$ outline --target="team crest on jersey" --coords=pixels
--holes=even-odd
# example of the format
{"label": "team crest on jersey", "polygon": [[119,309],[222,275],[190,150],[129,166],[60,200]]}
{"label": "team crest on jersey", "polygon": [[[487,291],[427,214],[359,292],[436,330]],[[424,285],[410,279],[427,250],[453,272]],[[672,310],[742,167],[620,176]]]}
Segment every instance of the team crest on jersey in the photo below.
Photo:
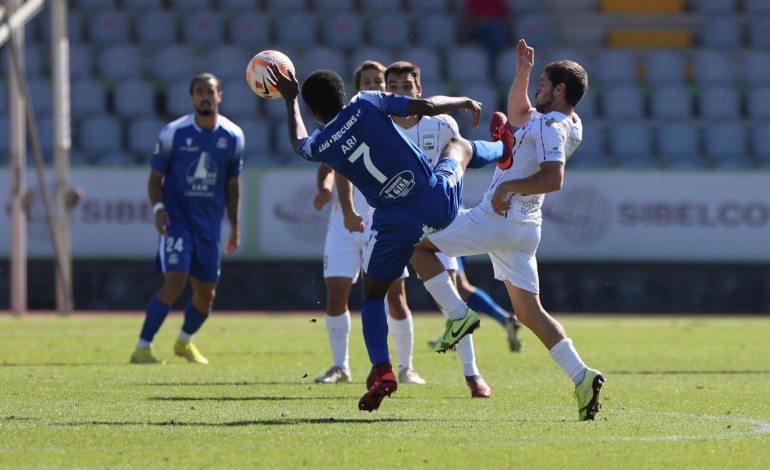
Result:
{"label": "team crest on jersey", "polygon": [[185,139],[185,145],[180,148],[181,151],[186,151],[191,152],[196,151],[198,150],[198,146],[192,146],[193,140],[193,139],[189,137]]}
{"label": "team crest on jersey", "polygon": [[220,137],[217,142],[217,148],[222,149],[228,148],[227,147],[227,141],[225,137]]}
{"label": "team crest on jersey", "polygon": [[424,136],[423,137],[423,142],[422,144],[423,150],[433,150],[435,147],[435,136],[433,135],[426,135]]}
{"label": "team crest on jersey", "polygon": [[213,197],[214,193],[213,188],[217,181],[218,169],[217,165],[211,158],[208,152],[201,152],[198,160],[191,163],[188,167],[186,174],[186,180],[189,186],[185,193],[186,196],[197,197]]}

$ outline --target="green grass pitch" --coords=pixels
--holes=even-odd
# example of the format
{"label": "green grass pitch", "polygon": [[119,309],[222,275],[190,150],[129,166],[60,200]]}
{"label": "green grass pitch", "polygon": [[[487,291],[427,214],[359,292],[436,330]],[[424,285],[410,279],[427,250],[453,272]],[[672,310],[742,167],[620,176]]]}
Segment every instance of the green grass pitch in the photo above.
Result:
{"label": "green grass pitch", "polygon": [[360,329],[360,318],[354,315],[351,339],[352,384],[316,385],[312,379],[332,365],[322,312],[293,314],[214,314],[195,340],[211,365],[190,365],[173,356],[172,347],[182,319],[178,312],[170,315],[155,342],[156,354],[167,361],[163,366],[128,365],[143,316],[76,314],[67,318],[35,313],[22,318],[0,315],[0,468],[207,468],[455,468],[459,469],[536,468],[770,468],[770,317],[677,317],[559,316],[586,363],[603,371],[608,381],[601,396],[605,407],[594,422],[578,422],[572,384],[530,332],[523,334],[526,345],[522,353],[508,352],[502,327],[486,318],[474,336],[479,367],[495,392],[490,400],[470,399],[456,353],[435,354],[425,342],[442,330],[439,314],[415,315],[415,367],[428,382],[427,386],[404,385],[373,414],[356,410],[369,366]]}

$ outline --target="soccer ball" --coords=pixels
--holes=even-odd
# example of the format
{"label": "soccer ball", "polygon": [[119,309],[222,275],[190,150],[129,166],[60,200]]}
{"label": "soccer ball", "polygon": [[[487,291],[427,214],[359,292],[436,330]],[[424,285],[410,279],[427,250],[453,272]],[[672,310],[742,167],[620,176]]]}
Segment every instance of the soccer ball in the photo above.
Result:
{"label": "soccer ball", "polygon": [[271,50],[265,50],[255,55],[250,61],[246,70],[246,80],[252,90],[259,96],[266,99],[275,99],[283,97],[274,86],[269,83],[266,73],[266,68],[268,64],[275,63],[279,65],[279,69],[284,75],[288,75],[286,71],[290,70],[295,73],[294,66],[289,57],[279,51]]}

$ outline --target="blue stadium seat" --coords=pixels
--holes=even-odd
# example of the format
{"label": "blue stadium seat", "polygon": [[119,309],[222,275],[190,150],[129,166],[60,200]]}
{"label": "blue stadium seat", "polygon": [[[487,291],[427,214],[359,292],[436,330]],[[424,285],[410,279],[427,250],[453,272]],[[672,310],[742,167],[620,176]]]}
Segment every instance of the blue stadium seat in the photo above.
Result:
{"label": "blue stadium seat", "polygon": [[117,0],[77,0],[75,7],[76,11],[81,11],[90,14],[94,12],[110,9],[117,7]]}
{"label": "blue stadium seat", "polygon": [[97,60],[97,76],[113,80],[123,80],[142,77],[143,73],[143,59],[142,54],[137,46],[129,44],[115,45],[104,48],[100,51]]}
{"label": "blue stadium seat", "polygon": [[[154,54],[151,58],[152,66],[150,70],[154,78],[167,82],[171,82],[178,79],[185,79],[190,80],[202,70],[202,65],[199,60],[197,52],[190,47],[185,45],[172,44],[167,46],[155,48]],[[247,64],[243,64],[244,72]]]}
{"label": "blue stadium seat", "polygon": [[6,113],[2,113],[0,116],[0,148],[4,149],[8,149],[10,144],[10,131],[9,129],[10,123]]}
{"label": "blue stadium seat", "polygon": [[338,72],[346,79],[352,80],[353,70],[359,66],[363,62],[367,60],[373,60],[381,63],[386,67],[395,61],[396,59],[392,51],[389,49],[373,46],[363,46],[354,50],[349,61],[349,71],[346,75],[343,70]]}
{"label": "blue stadium seat", "polygon": [[607,49],[598,54],[593,72],[591,78],[597,82],[607,85],[628,85],[636,83],[637,79],[637,68],[638,59],[637,54],[633,51],[622,49]]}
{"label": "blue stadium seat", "polygon": [[[229,40],[234,44],[255,49],[259,48],[261,44],[267,44],[271,35],[271,22],[268,17],[261,13],[256,11],[240,11],[234,10],[229,12],[229,15],[226,21]],[[253,55],[260,51],[254,50]]]}
{"label": "blue stadium seat", "polygon": [[[164,4],[164,0],[122,0],[122,4],[125,9],[133,13],[145,15],[149,10],[155,10],[162,9]],[[224,1],[226,0],[220,0],[220,3]],[[97,1],[99,0],[92,0]]]}
{"label": "blue stadium seat", "polygon": [[643,121],[633,121],[629,122],[623,122],[616,125],[608,126],[609,149],[612,154],[617,160],[619,165],[624,168],[654,168],[658,165],[654,158],[653,145],[653,134],[650,125]]}
{"label": "blue stadium seat", "polygon": [[694,115],[693,106],[693,96],[690,90],[686,85],[664,85],[654,88],[651,93],[650,100],[650,105],[651,117],[661,119],[689,118]]}
{"label": "blue stadium seat", "polygon": [[[496,72],[494,79],[501,84],[510,84],[515,76],[516,70],[516,62],[518,55],[516,47],[508,47],[501,52],[497,57]],[[536,60],[540,61],[539,56]]]}
{"label": "blue stadium seat", "polygon": [[101,9],[88,18],[88,32],[91,43],[106,46],[116,44],[123,44],[129,42],[131,27],[131,20],[129,14],[121,10],[113,9]]}
{"label": "blue stadium seat", "polygon": [[548,17],[538,13],[531,13],[533,14],[516,15],[513,20],[515,37],[525,38],[530,45],[537,48],[553,46],[553,40],[554,34],[553,27]]}
{"label": "blue stadium seat", "polygon": [[74,80],[84,78],[91,78],[94,73],[94,49],[89,44],[82,42],[70,44],[69,53],[69,59],[70,79]]}
{"label": "blue stadium seat", "polygon": [[209,0],[168,0],[170,10],[179,12],[210,8],[213,2]]}
{"label": "blue stadium seat", "polygon": [[[480,123],[488,123],[491,116],[494,112],[501,109],[501,97],[499,91],[496,86],[485,82],[468,82],[461,85],[457,95],[463,96],[467,96],[482,103],[482,111]],[[471,126],[472,122],[466,113],[458,113],[457,120],[464,137],[471,140],[489,140],[490,138],[488,126],[481,124],[475,130]]]}
{"label": "blue stadium seat", "polygon": [[245,47],[233,45],[224,45],[222,46],[209,48],[203,56],[201,60],[202,66],[207,71],[214,74],[224,82],[235,82],[239,85],[244,85],[244,75],[247,65],[254,54],[251,50],[246,49]]}
{"label": "blue stadium seat", "polygon": [[327,46],[343,50],[349,50],[358,47],[364,40],[364,24],[362,16],[352,11],[345,11],[343,10],[322,21],[322,33],[324,44]]}
{"label": "blue stadium seat", "polygon": [[[271,157],[271,135],[272,129],[270,121],[266,119],[255,118],[247,119],[243,118],[235,122],[243,131],[245,140],[244,155],[244,166],[249,167],[270,166],[276,163]],[[287,140],[288,136],[282,136]]]}
{"label": "blue stadium seat", "polygon": [[749,21],[749,45],[754,48],[765,50],[770,49],[770,14],[764,14],[764,15],[752,18]]}
{"label": "blue stadium seat", "polygon": [[747,50],[743,53],[741,72],[743,82],[751,86],[763,86],[770,83],[770,67],[767,66],[770,64],[770,53],[766,50]]}
{"label": "blue stadium seat", "polygon": [[392,12],[401,11],[401,0],[359,0],[361,5],[361,8],[364,12],[378,14],[385,12]]}
{"label": "blue stadium seat", "polygon": [[157,46],[165,46],[176,42],[178,38],[178,27],[177,16],[169,11],[163,10],[152,10],[141,15],[141,20],[135,21],[135,32],[138,45]]}
{"label": "blue stadium seat", "polygon": [[645,53],[644,60],[645,79],[648,84],[655,85],[681,85],[685,83],[685,75],[687,60],[683,51],[671,49],[656,49]]}
{"label": "blue stadium seat", "polygon": [[433,79],[422,80],[422,87],[423,91],[422,96],[427,97],[439,95],[450,95],[446,82]]}
{"label": "blue stadium seat", "polygon": [[698,13],[719,14],[732,14],[738,12],[738,0],[687,0],[688,8]]}
{"label": "blue stadium seat", "polygon": [[770,123],[763,121],[756,124],[753,128],[751,134],[751,138],[753,153],[759,166],[764,169],[770,169],[770,139],[767,137],[770,136]]}
{"label": "blue stadium seat", "polygon": [[[599,105],[598,94],[593,92],[589,89],[589,90],[577,105],[576,110],[582,120],[588,118],[592,120],[599,115]],[[507,103],[507,92],[509,88],[507,87],[502,100]]]}
{"label": "blue stadium seat", "polygon": [[411,41],[412,31],[410,22],[407,16],[395,11],[384,11],[386,12],[374,14],[371,12],[368,13],[367,28],[369,33],[369,43],[376,46],[392,48],[405,48],[409,46]]}
{"label": "blue stadium seat", "polygon": [[701,157],[700,143],[701,139],[701,127],[694,123],[683,120],[661,122],[657,131],[657,149],[664,166],[668,168],[681,169],[700,169],[705,166],[705,162]]}
{"label": "blue stadium seat", "polygon": [[93,157],[96,165],[106,167],[130,167],[137,166],[139,162],[135,156],[121,149],[116,150],[100,153],[95,153]]}
{"label": "blue stadium seat", "polygon": [[766,14],[770,13],[770,0],[744,0],[742,1],[745,12],[751,15],[758,14]]}
{"label": "blue stadium seat", "polygon": [[452,58],[447,63],[446,78],[459,83],[470,81],[476,82],[484,79],[487,75],[489,57],[485,50],[477,46],[461,46],[447,53]]}
{"label": "blue stadium seat", "polygon": [[[48,75],[49,68],[50,70],[48,47],[31,44],[25,44],[25,48],[23,56],[24,68],[24,75],[29,78],[40,78]],[[10,56],[10,51],[7,49],[3,49],[0,55],[0,75],[5,83],[6,78],[13,73],[12,64]]]}
{"label": "blue stadium seat", "polygon": [[145,116],[131,120],[128,127],[127,134],[127,151],[131,152],[135,157],[141,157],[148,158],[153,151],[155,143],[157,142],[159,134],[166,122],[155,116]]}
{"label": "blue stadium seat", "polygon": [[758,87],[760,86],[749,89],[747,97],[747,109],[749,118],[759,120],[770,120],[770,86]]}
{"label": "blue stadium seat", "polygon": [[50,81],[41,77],[28,79],[28,88],[33,107],[34,110],[38,118],[50,116],[52,112],[52,90]]}
{"label": "blue stadium seat", "polygon": [[355,8],[355,0],[313,0],[313,10],[317,12],[331,13],[335,14],[342,13],[354,12]]}
{"label": "blue stadium seat", "polygon": [[744,40],[743,22],[737,16],[725,15],[709,16],[699,25],[697,34],[700,44],[705,47],[714,48],[721,48],[726,47],[733,48],[742,47]]}
{"label": "blue stadium seat", "polygon": [[[68,39],[71,44],[80,43],[84,41],[85,37],[85,21],[82,14],[78,10],[68,9]],[[43,43],[50,44],[51,36],[51,26],[50,9],[47,2],[41,13],[31,19],[31,31],[36,29]]]}
{"label": "blue stadium seat", "polygon": [[426,14],[438,12],[450,12],[451,0],[406,0],[406,11],[409,11],[421,14]]}
{"label": "blue stadium seat", "polygon": [[439,10],[425,15],[418,16],[415,22],[414,31],[417,39],[416,44],[425,47],[444,50],[453,48],[457,46],[459,42],[458,37],[458,29],[456,16]]}
{"label": "blue stadium seat", "polygon": [[[192,113],[193,109],[189,88],[192,77],[187,78],[181,78],[173,81],[168,84],[165,90],[164,97],[165,114],[173,119]],[[223,91],[223,101],[225,99]]]}
{"label": "blue stadium seat", "polygon": [[734,53],[725,51],[718,51],[710,49],[694,50],[692,54],[693,82],[700,85],[731,84],[735,82],[738,64]]}
{"label": "blue stadium seat", "polygon": [[107,112],[107,92],[103,86],[91,77],[73,79],[70,86],[71,106],[71,114],[73,119],[78,120],[93,115],[103,114]]}
{"label": "blue stadium seat", "polygon": [[212,10],[197,10],[183,17],[180,26],[181,37],[184,44],[199,47],[204,47],[208,46],[212,47],[219,46],[224,40],[224,34],[223,21],[220,14]]}
{"label": "blue stadium seat", "polygon": [[605,123],[600,120],[591,120],[589,121],[583,121],[583,138],[581,143],[567,162],[567,166],[570,170],[575,169],[603,169],[610,168],[615,165],[606,149],[606,136]]}
{"label": "blue stadium seat", "polygon": [[703,87],[700,91],[699,96],[699,102],[700,116],[705,119],[738,119],[741,114],[741,107],[740,96],[737,90],[731,86],[712,85]]}
{"label": "blue stadium seat", "polygon": [[413,63],[421,69],[421,80],[435,80],[443,78],[441,67],[441,59],[437,52],[433,49],[420,46],[406,49],[401,54],[402,59]]}
{"label": "blue stadium seat", "polygon": [[752,165],[748,155],[749,148],[748,143],[747,126],[742,122],[727,122],[718,121],[707,123],[705,130],[705,153],[710,159],[711,164],[713,168],[722,169],[749,169]]}
{"label": "blue stadium seat", "polygon": [[[262,104],[261,102],[265,100],[257,96],[247,85],[244,81],[237,81],[223,82],[223,97],[219,112],[237,123],[242,119],[246,118],[253,119],[259,117],[262,111]],[[283,103],[284,99],[273,100]]]}
{"label": "blue stadium seat", "polygon": [[123,130],[121,122],[116,118],[106,115],[97,115],[82,120],[78,125],[73,127],[77,130],[77,145],[84,152],[89,154],[93,157],[98,157],[111,152],[116,152],[122,150],[123,142]]}
{"label": "blue stadium seat", "polygon": [[608,86],[602,95],[602,115],[607,118],[631,119],[639,119],[644,116],[645,110],[644,94],[640,88],[634,85],[620,84],[622,85]]}
{"label": "blue stadium seat", "polygon": [[295,66],[300,75],[308,75],[314,71],[320,69],[330,69],[342,74],[346,73],[349,67],[346,57],[340,50],[329,47],[318,46],[307,49],[301,58],[295,59]]}
{"label": "blue stadium seat", "polygon": [[308,6],[306,0],[264,0],[265,8],[269,11],[277,12],[282,15],[291,12],[302,12],[306,10]]}
{"label": "blue stadium seat", "polygon": [[113,101],[114,111],[124,118],[136,118],[150,114],[154,114],[155,106],[155,91],[151,85],[142,79],[125,80],[118,83],[114,90],[113,97]]}
{"label": "blue stadium seat", "polygon": [[295,11],[274,19],[273,24],[276,40],[282,46],[306,47],[311,44],[315,44],[318,38],[319,26],[316,17],[312,14],[301,11]]}
{"label": "blue stadium seat", "polygon": [[[46,116],[36,120],[42,153],[43,152],[45,161],[53,161],[53,155],[55,146],[53,133],[54,131],[53,120],[51,116]],[[27,148],[32,152],[32,147],[31,145]],[[31,129],[27,128],[27,132],[31,132]]]}

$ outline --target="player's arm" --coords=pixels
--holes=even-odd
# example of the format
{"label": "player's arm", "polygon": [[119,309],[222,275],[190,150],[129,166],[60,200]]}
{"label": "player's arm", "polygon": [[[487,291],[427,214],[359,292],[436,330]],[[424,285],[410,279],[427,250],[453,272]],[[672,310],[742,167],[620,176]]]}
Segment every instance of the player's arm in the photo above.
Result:
{"label": "player's arm", "polygon": [[526,122],[530,120],[533,107],[528,96],[528,91],[530,75],[534,64],[534,49],[526,45],[525,39],[520,39],[517,46],[516,74],[509,90],[507,106],[508,119],[512,126],[517,127],[522,127]]}
{"label": "player's arm", "polygon": [[524,194],[543,194],[560,190],[563,184],[565,167],[564,163],[560,161],[547,161],[540,164],[540,169],[532,175],[524,178],[505,181],[499,184],[491,200],[494,211],[498,214],[504,216],[510,207],[510,198],[513,193]]}
{"label": "player's arm", "polygon": [[299,153],[299,141],[304,138],[309,137],[300,113],[298,96],[299,94],[299,84],[294,74],[291,70],[287,70],[288,76],[282,74],[277,64],[271,63],[266,68],[270,80],[283,97],[286,104],[289,138],[295,153]]}
{"label": "player's arm", "polygon": [[318,168],[316,178],[316,183],[318,192],[314,199],[313,203],[315,210],[321,210],[325,204],[329,203],[332,199],[332,190],[334,182],[334,170],[325,163],[321,163]]}
{"label": "player's arm", "polygon": [[163,192],[162,186],[164,174],[152,168],[148,181],[148,194],[150,202],[154,212],[156,229],[161,236],[167,236],[166,226],[170,223],[170,219],[166,210],[165,211]]}
{"label": "player's arm", "polygon": [[230,254],[234,253],[240,245],[239,212],[241,199],[240,182],[240,177],[231,177],[226,180],[225,197],[225,205],[228,219],[230,226],[230,236],[225,247],[225,253]]}
{"label": "player's arm", "polygon": [[335,181],[337,188],[338,196],[344,219],[345,228],[352,232],[364,232],[364,227],[363,218],[356,212],[353,197],[353,185],[347,178],[335,172]]}
{"label": "player's arm", "polygon": [[433,96],[425,99],[410,99],[406,105],[407,115],[435,116],[441,114],[445,114],[456,110],[469,111],[473,113],[472,124],[472,128],[477,128],[480,119],[481,103],[470,98],[466,97]]}

